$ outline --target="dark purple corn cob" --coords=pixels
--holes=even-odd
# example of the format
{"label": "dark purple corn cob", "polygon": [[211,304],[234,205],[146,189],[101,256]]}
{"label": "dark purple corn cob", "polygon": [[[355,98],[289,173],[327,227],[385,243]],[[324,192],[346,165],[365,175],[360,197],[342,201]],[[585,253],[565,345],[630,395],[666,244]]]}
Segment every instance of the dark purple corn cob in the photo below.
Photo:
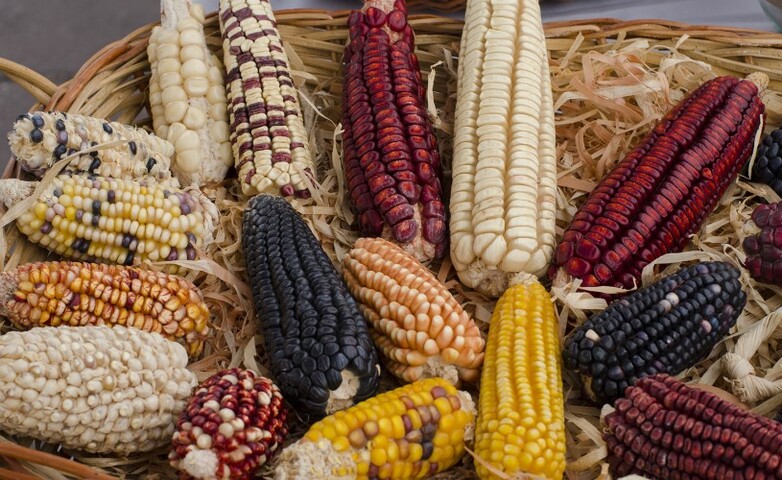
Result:
{"label": "dark purple corn cob", "polygon": [[568,276],[581,279],[584,286],[612,286],[632,288],[646,265],[663,254],[680,251],[687,245],[690,235],[696,232],[752,154],[756,133],[762,124],[764,106],[759,97],[757,87],[753,82],[732,77],[720,77],[703,84],[666,116],[635,149],[602,180],[573,219],[556,251],[549,274],[553,279],[560,270]]}
{"label": "dark purple corn cob", "polygon": [[782,202],[773,204],[765,204],[757,206],[751,216],[753,222],[761,230],[758,234],[747,236],[743,242],[743,247],[747,257],[745,265],[752,277],[761,282],[778,285],[782,284]]}
{"label": "dark purple corn cob", "polygon": [[705,262],[684,268],[650,286],[623,297],[573,331],[566,340],[563,354],[566,367],[577,371],[583,376],[585,391],[590,398],[605,403],[613,401],[641,378],[660,373],[677,374],[706,357],[735,323],[746,302],[746,295],[741,289],[738,269],[725,262]]}
{"label": "dark purple corn cob", "polygon": [[352,205],[358,215],[360,228],[364,236],[382,236],[395,241],[421,261],[442,257],[446,250],[447,240],[445,211],[440,180],[440,158],[435,137],[425,109],[425,91],[414,47],[414,33],[407,21],[407,8],[404,0],[366,0],[363,11],[353,11],[349,18],[350,39],[344,54],[345,79],[343,105],[344,166]]}
{"label": "dark purple corn cob", "polygon": [[751,175],[752,180],[768,184],[778,195],[782,196],[782,128],[775,130],[762,141],[758,148]]}
{"label": "dark purple corn cob", "polygon": [[614,479],[635,473],[651,479],[667,480],[702,479],[782,479],[782,424],[743,409],[708,392],[690,387],[667,375],[657,375],[642,379],[626,391],[625,396],[615,402],[615,411],[605,417],[607,430],[604,436],[608,450],[608,460]]}

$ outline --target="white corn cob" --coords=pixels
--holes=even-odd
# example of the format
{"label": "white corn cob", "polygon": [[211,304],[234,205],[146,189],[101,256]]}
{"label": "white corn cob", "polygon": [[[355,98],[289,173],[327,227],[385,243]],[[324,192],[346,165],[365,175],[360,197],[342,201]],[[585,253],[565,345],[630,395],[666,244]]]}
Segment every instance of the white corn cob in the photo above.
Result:
{"label": "white corn cob", "polygon": [[151,67],[150,90],[150,102],[153,125],[157,135],[174,143],[176,154],[171,170],[184,185],[201,185],[205,183],[223,180],[233,161],[229,135],[227,106],[222,64],[218,58],[210,53],[207,47],[203,29],[204,13],[201,5],[191,5],[191,0],[161,0],[161,26],[155,27],[151,34],[147,51]]}
{"label": "white corn cob", "polygon": [[310,194],[303,176],[313,176],[315,171],[296,90],[293,84],[288,61],[270,4],[267,0],[221,0],[219,16],[223,42],[225,64],[234,159],[243,191],[247,195],[269,193],[308,198]]}
{"label": "white corn cob", "polygon": [[41,178],[55,162],[73,153],[96,145],[118,140],[125,140],[129,142],[88,154],[81,155],[70,163],[68,170],[89,173],[119,179],[138,179],[151,177],[160,182],[177,185],[171,177],[170,160],[174,153],[174,146],[165,140],[138,128],[99,118],[61,112],[36,112],[20,115],[8,135],[10,149],[23,169]]}
{"label": "white corn cob", "polygon": [[126,327],[87,326],[83,327],[42,327],[23,332],[10,332],[0,337],[0,427],[4,432],[26,436],[80,450],[124,454],[152,450],[169,442],[174,431],[177,417],[184,408],[192,390],[197,384],[195,375],[186,369],[188,357],[183,347],[156,334]]}
{"label": "white corn cob", "polygon": [[454,142],[453,181],[450,206],[451,258],[462,282],[488,295],[499,296],[507,287],[509,278],[518,273],[543,274],[549,264],[555,245],[556,167],[553,105],[544,33],[538,0],[468,0],[461,45]]}

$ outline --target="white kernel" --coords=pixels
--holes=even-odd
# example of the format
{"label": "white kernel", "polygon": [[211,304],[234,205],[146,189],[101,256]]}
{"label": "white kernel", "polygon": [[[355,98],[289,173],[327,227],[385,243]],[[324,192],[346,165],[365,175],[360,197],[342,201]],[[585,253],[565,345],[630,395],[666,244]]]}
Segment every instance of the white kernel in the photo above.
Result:
{"label": "white kernel", "polygon": [[208,90],[209,86],[209,81],[204,77],[191,77],[185,79],[184,84],[184,88],[188,95],[193,96],[205,96]]}
{"label": "white kernel", "polygon": [[191,59],[184,62],[180,71],[182,76],[182,77],[186,79],[191,78],[202,78],[207,79],[208,70],[206,65],[203,60],[197,59]]}
{"label": "white kernel", "polygon": [[[160,90],[161,88],[164,92],[166,88],[177,87],[183,83],[183,75],[179,72],[169,72],[160,75],[159,80]],[[160,96],[160,101],[163,102],[162,90]]]}
{"label": "white kernel", "polygon": [[183,64],[190,60],[204,60],[204,50],[202,46],[198,45],[187,45],[182,47],[179,53],[179,57]]}
{"label": "white kernel", "polygon": [[232,425],[228,423],[221,423],[218,429],[219,433],[220,433],[225,436],[225,437],[230,438],[234,435],[234,429]]}

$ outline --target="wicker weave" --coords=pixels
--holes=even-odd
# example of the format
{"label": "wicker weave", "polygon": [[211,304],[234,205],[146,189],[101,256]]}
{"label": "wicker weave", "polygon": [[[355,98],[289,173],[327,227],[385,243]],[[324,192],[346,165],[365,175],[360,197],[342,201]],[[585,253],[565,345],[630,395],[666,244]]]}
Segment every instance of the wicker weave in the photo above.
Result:
{"label": "wicker weave", "polygon": [[[766,96],[769,124],[779,124],[782,119],[782,105],[779,100],[782,89],[782,35],[743,29],[689,25],[657,20],[621,21],[608,18],[577,22],[559,22],[546,25],[549,52],[553,66],[586,52],[604,52],[642,39],[660,50],[646,63],[654,69],[667,55],[666,51],[674,48],[691,58],[710,64],[716,74],[745,75],[759,70],[770,77],[770,95]],[[70,81],[57,86],[33,71],[0,58],[0,70],[27,90],[41,103],[32,108],[75,112],[149,126],[145,89],[149,75],[146,47],[152,25],[147,25],[107,46],[91,57]],[[331,135],[340,117],[340,107],[332,100],[341,90],[340,62],[344,43],[347,37],[346,22],[348,12],[332,13],[314,10],[279,11],[277,17],[283,37],[294,53],[291,58],[295,78],[303,79],[323,118],[310,117],[315,120],[329,152]],[[429,15],[411,17],[411,24],[416,32],[422,69],[426,74],[435,62],[446,61],[438,70],[432,86],[433,99],[440,112],[440,135],[447,138],[455,88],[455,56],[462,27],[461,21]],[[78,469],[77,465],[62,459],[59,463],[0,441],[0,457],[6,458],[6,469],[0,468],[0,477],[66,479],[57,472]],[[127,478],[171,478],[174,473],[166,466],[165,455],[125,459],[112,459],[76,456],[78,461]],[[11,226],[5,229],[10,255],[5,268],[46,256],[44,252],[21,239],[16,229]],[[601,473],[599,466],[591,464],[589,469],[571,452],[569,478],[594,478]],[[210,46],[219,54],[219,36],[216,17],[212,16],[206,21]],[[468,459],[461,466],[436,478],[475,478]],[[589,434],[570,420],[570,437],[582,442]],[[444,9],[458,9],[463,2],[456,0],[437,2]],[[5,177],[22,176],[13,160],[4,173]],[[231,355],[224,352],[212,352],[217,364],[224,365]],[[570,409],[570,414],[579,418],[588,407]],[[463,296],[468,293],[451,281],[450,285]],[[233,335],[252,338],[253,332],[241,331]],[[30,440],[19,440],[19,444],[30,445]],[[327,250],[334,251],[334,244],[327,244]],[[55,452],[54,447],[45,446],[46,451]],[[86,475],[82,468],[76,475]]]}
{"label": "wicker weave", "polygon": [[445,12],[453,12],[463,10],[467,0],[414,0],[408,3],[408,4],[415,7],[428,8]]}

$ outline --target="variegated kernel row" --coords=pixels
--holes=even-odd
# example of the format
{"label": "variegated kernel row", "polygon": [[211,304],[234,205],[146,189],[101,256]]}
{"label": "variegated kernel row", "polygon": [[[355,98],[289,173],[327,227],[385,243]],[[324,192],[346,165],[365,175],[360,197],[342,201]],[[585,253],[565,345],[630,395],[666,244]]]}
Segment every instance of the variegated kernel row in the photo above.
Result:
{"label": "variegated kernel row", "polygon": [[204,13],[200,5],[189,5],[189,0],[161,0],[162,19],[161,25],[153,29],[147,51],[151,66],[150,91],[150,101],[153,123],[156,134],[172,142],[176,150],[176,158],[172,168],[177,177],[185,184],[199,185],[207,182],[223,180],[233,161],[229,135],[227,104],[222,66],[218,58],[210,53],[207,47],[203,29]]}
{"label": "variegated kernel row", "polygon": [[454,384],[464,381],[472,382],[478,379],[485,343],[477,326],[456,300],[428,269],[399,247],[381,238],[361,238],[344,259],[343,274],[347,284],[373,328],[372,335],[375,343],[386,359],[387,366],[394,375],[408,382],[435,376],[443,377]]}

